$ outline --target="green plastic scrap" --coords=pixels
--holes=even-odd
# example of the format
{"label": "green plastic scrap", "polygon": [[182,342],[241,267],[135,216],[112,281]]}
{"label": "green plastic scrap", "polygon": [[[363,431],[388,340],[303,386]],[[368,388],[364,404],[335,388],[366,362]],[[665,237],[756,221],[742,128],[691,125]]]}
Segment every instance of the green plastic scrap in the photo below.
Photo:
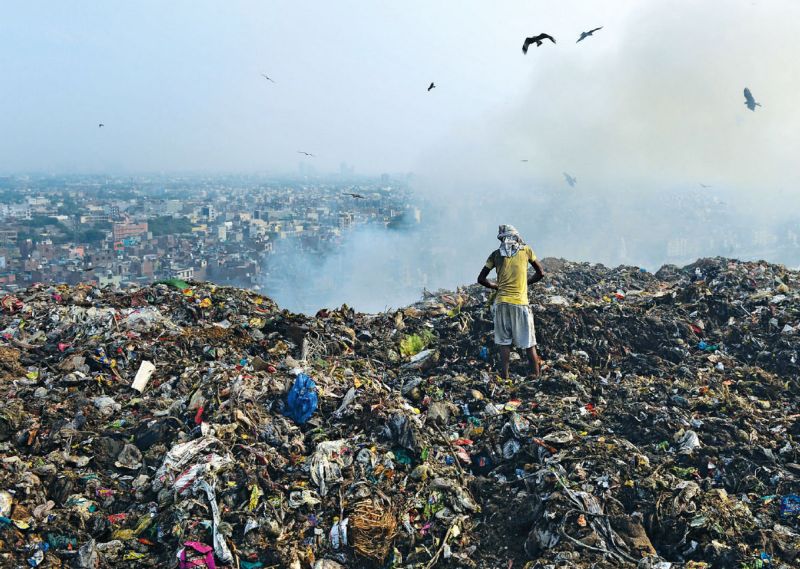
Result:
{"label": "green plastic scrap", "polygon": [[399,448],[392,451],[395,457],[395,459],[399,464],[408,465],[412,463],[412,459],[404,449],[399,449]]}
{"label": "green plastic scrap", "polygon": [[697,468],[691,467],[686,468],[682,467],[674,466],[672,469],[675,474],[680,477],[684,479],[697,473]]}
{"label": "green plastic scrap", "polygon": [[181,279],[173,278],[158,281],[156,284],[165,284],[172,287],[180,290],[184,290],[191,287],[191,285],[185,281]]}
{"label": "green plastic scrap", "polygon": [[430,344],[434,338],[432,331],[424,330],[418,334],[407,335],[400,340],[400,353],[405,357],[413,356],[425,349]]}
{"label": "green plastic scrap", "polygon": [[46,540],[49,546],[54,549],[76,549],[78,544],[77,538],[50,533],[46,534]]}

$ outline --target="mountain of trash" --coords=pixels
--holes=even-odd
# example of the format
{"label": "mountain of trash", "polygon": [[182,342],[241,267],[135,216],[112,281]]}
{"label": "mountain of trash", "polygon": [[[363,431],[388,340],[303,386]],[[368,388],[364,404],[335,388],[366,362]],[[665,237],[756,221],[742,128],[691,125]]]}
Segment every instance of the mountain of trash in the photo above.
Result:
{"label": "mountain of trash", "polygon": [[728,569],[800,567],[800,274],[777,265],[716,258],[657,271],[545,260],[546,278],[530,290],[543,368],[541,379],[528,378],[525,360],[513,355],[511,381],[499,380],[487,291],[477,286],[430,294],[414,306],[378,314],[360,314],[345,306],[307,317],[280,310],[272,301],[251,291],[173,280],[138,289],[40,285],[1,298],[0,320],[0,567],[208,567],[322,569],[373,567]]}

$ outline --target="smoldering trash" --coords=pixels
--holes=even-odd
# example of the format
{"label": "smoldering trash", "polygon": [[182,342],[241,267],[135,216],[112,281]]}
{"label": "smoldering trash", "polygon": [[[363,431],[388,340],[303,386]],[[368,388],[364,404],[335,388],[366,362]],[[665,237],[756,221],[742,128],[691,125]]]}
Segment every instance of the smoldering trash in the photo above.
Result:
{"label": "smoldering trash", "polygon": [[125,289],[39,285],[3,298],[0,317],[0,565],[6,567],[295,567],[476,567],[787,568],[800,566],[800,389],[800,321],[799,274],[776,265],[707,258],[685,268],[666,266],[654,275],[634,267],[610,268],[551,259],[544,262],[548,278],[530,291],[544,365],[541,379],[528,378],[525,358],[513,357],[511,382],[499,380],[487,295],[477,286],[428,294],[413,306],[378,314],[361,314],[346,306],[307,317],[280,310],[272,301],[252,292],[191,281]]}

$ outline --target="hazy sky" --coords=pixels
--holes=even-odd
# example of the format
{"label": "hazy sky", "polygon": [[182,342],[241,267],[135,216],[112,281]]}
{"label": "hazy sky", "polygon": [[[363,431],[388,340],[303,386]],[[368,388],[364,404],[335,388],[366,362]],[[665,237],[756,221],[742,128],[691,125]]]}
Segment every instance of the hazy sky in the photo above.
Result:
{"label": "hazy sky", "polygon": [[[642,174],[719,181],[732,173],[761,181],[765,169],[780,171],[796,183],[800,116],[796,103],[800,82],[800,3],[793,0],[725,1],[428,1],[102,1],[6,2],[0,21],[0,171],[295,171],[301,150],[313,151],[318,171],[335,170],[343,160],[356,165],[358,172],[417,171],[443,174],[439,164],[490,178],[497,172],[520,174],[522,156],[539,176],[560,176],[561,169],[575,169],[580,180],[640,179]],[[521,54],[523,37],[545,30],[559,41]],[[746,84],[765,106],[752,113],[745,109],[741,91]],[[602,25],[604,29],[577,45],[579,31]],[[763,166],[742,168],[746,158]],[[439,87],[428,94],[425,89],[431,80]]]}

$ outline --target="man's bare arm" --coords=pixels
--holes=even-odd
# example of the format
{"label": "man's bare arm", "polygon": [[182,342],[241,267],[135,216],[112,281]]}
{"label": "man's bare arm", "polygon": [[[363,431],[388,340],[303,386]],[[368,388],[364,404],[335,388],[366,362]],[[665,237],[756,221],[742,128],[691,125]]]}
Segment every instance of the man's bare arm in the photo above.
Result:
{"label": "man's bare arm", "polygon": [[541,265],[538,260],[533,260],[529,262],[534,268],[535,272],[533,276],[528,279],[528,284],[533,284],[542,280],[544,276],[543,269]]}
{"label": "man's bare arm", "polygon": [[479,275],[476,281],[483,286],[490,289],[497,290],[499,286],[494,282],[488,281],[487,277],[491,269],[484,266]]}

